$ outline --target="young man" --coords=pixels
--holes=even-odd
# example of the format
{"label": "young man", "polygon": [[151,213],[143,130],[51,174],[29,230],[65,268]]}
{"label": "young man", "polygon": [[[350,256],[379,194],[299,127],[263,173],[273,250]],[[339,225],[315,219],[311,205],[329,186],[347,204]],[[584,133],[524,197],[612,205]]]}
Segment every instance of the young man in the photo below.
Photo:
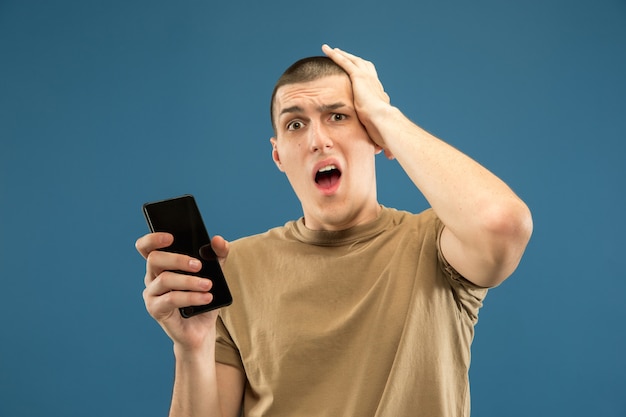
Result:
{"label": "young man", "polygon": [[[158,250],[171,244],[171,234],[150,234],[137,240],[137,249],[147,260],[144,297],[148,310],[174,342],[176,369],[171,416],[237,416],[242,409],[245,416],[469,416],[469,381],[470,347],[478,312],[488,288],[498,285],[516,269],[531,234],[532,222],[528,208],[502,181],[471,159],[413,124],[389,101],[372,64],[356,56],[323,45],[324,57],[304,59],[291,66],[277,83],[270,106],[275,135],[271,140],[273,161],[286,174],[303,207],[303,218],[262,234],[228,243],[218,236],[211,243],[220,257],[235,300],[231,307],[182,320],[177,308],[211,302],[210,281],[169,271],[199,271],[198,260]],[[375,155],[382,152],[399,163],[433,207],[417,215],[380,206],[376,198]]]}

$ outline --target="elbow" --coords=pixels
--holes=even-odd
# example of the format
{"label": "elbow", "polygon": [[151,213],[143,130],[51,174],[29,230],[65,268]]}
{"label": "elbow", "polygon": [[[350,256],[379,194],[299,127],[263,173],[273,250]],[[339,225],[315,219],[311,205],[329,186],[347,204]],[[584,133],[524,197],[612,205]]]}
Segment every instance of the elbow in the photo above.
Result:
{"label": "elbow", "polygon": [[484,219],[485,223],[484,228],[490,235],[496,237],[499,242],[503,245],[518,248],[523,252],[532,235],[533,227],[533,222],[531,213],[528,207],[520,200],[506,204],[495,205],[489,209],[488,214]]}
{"label": "elbow", "polygon": [[491,255],[492,272],[491,279],[487,284],[491,287],[497,286],[510,276],[519,265],[533,231],[533,222],[530,210],[520,199],[515,202],[490,208],[489,215],[485,219],[484,229],[488,238],[488,250]]}

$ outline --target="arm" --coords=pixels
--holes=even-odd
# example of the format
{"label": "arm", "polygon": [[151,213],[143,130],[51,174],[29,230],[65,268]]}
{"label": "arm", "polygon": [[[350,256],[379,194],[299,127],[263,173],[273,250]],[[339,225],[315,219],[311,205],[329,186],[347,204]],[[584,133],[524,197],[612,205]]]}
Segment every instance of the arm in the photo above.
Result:
{"label": "arm", "polygon": [[[390,109],[388,113],[375,122],[385,125],[381,130],[383,137],[390,137],[387,146],[415,184],[423,193],[445,226],[441,239],[441,248],[448,262],[462,275],[474,283],[484,287],[496,286],[513,273],[521,258],[532,231],[532,221],[528,208],[505,183],[476,162],[457,150],[412,124],[396,109]],[[391,132],[391,126],[401,126],[402,130]]]}
{"label": "arm", "polygon": [[424,195],[445,226],[441,239],[442,251],[449,263],[461,274],[475,284],[486,287],[496,286],[509,276],[517,267],[532,232],[532,221],[529,209],[506,184],[475,161],[417,126],[391,105],[372,64],[348,53],[324,46],[324,52],[347,71],[352,81],[355,105],[359,118],[374,141],[385,150],[387,157],[395,156],[407,174]]}
{"label": "arm", "polygon": [[[212,300],[210,280],[193,276],[171,272],[177,270],[193,273],[200,271],[201,265],[199,261],[188,256],[159,251],[172,243],[172,235],[164,233],[153,233],[140,238],[136,244],[137,249],[147,261],[144,296],[146,307],[151,316],[158,322],[174,343],[176,370],[170,416],[208,416],[237,417],[240,411],[245,377],[238,369],[215,363],[215,348],[217,311],[211,311],[186,319],[182,318],[178,311],[181,306],[207,304]],[[228,243],[220,237],[213,237],[212,247],[223,262],[228,252]]]}
{"label": "arm", "polygon": [[[190,352],[184,353],[180,352],[176,353],[175,377],[172,400],[170,411],[170,417],[181,416],[213,416],[236,417],[240,415],[245,380],[243,373],[236,368],[207,359],[206,352],[195,354]],[[218,409],[222,414],[215,413]]]}

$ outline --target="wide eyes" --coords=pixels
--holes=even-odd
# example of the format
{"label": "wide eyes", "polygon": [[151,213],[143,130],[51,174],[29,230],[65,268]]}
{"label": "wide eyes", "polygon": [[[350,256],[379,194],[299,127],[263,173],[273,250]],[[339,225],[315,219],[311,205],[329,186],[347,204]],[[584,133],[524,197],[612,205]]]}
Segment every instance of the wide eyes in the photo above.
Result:
{"label": "wide eyes", "polygon": [[[286,127],[288,131],[293,131],[298,130],[304,127],[305,123],[299,119],[295,119],[287,123]],[[347,115],[338,113],[332,113],[328,120],[331,122],[339,122],[343,121],[347,119]]]}
{"label": "wide eyes", "polygon": [[299,120],[295,120],[290,122],[287,124],[287,130],[292,131],[297,130],[303,127],[305,125]]}

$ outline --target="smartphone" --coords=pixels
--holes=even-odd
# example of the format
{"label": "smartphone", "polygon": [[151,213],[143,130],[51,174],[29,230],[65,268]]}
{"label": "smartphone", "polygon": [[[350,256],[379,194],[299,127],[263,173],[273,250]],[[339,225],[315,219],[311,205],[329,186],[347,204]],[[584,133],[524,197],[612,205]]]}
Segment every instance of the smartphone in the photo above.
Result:
{"label": "smartphone", "polygon": [[160,201],[143,204],[143,212],[151,232],[167,232],[172,234],[174,238],[173,244],[162,250],[175,253],[188,255],[200,260],[202,264],[201,270],[195,274],[190,274],[186,272],[176,271],[180,273],[184,273],[210,279],[213,285],[210,291],[213,295],[213,299],[210,304],[199,306],[191,306],[180,308],[180,313],[185,319],[201,313],[226,306],[232,304],[232,297],[215,252],[211,249],[210,238],[205,227],[198,207],[192,194]]}

